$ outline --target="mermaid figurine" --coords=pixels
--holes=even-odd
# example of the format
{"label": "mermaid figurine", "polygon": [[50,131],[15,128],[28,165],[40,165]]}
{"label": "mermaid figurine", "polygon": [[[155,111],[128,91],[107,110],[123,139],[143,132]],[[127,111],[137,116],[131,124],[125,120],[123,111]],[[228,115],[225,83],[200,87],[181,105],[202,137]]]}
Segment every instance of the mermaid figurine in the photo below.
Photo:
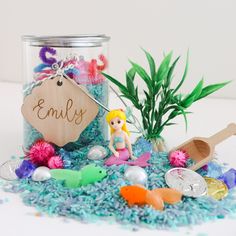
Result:
{"label": "mermaid figurine", "polygon": [[[150,165],[146,162],[150,159],[150,153],[145,153],[138,158],[137,158],[133,155],[132,146],[129,138],[130,134],[127,128],[126,123],[126,117],[125,112],[121,109],[116,109],[118,110],[113,110],[108,113],[106,117],[106,119],[110,127],[111,135],[109,146],[109,148],[113,154],[113,155],[108,158],[105,162],[105,165],[109,166],[114,165],[119,165],[123,164],[139,166],[142,167],[148,166]],[[133,161],[127,161],[130,157]]]}

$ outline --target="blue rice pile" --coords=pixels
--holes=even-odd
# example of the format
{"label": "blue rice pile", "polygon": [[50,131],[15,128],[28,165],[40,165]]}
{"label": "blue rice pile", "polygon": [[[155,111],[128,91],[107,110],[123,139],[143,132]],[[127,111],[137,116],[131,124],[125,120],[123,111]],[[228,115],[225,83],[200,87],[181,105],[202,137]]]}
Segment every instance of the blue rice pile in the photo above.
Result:
{"label": "blue rice pile", "polygon": [[[216,201],[209,197],[194,198],[184,197],[181,203],[174,205],[165,205],[165,209],[163,212],[157,211],[148,206],[141,207],[135,206],[130,208],[120,196],[119,193],[120,186],[132,184],[123,178],[125,169],[129,166],[119,166],[103,167],[107,169],[108,176],[100,182],[76,189],[68,189],[62,186],[62,183],[51,179],[45,182],[34,182],[28,179],[8,183],[4,186],[5,191],[20,193],[25,204],[36,207],[37,209],[50,215],[57,215],[76,219],[82,222],[93,222],[99,219],[111,222],[115,221],[132,227],[137,230],[141,226],[160,229],[173,229],[180,226],[186,226],[198,224],[209,221],[223,218],[236,215],[236,198],[231,190],[227,197],[221,201]],[[166,186],[164,178],[165,173],[170,169],[167,157],[168,153],[153,153],[149,162],[151,166],[144,168],[148,174],[148,179],[147,188],[152,189]],[[64,160],[67,168],[78,169],[92,162],[86,156],[91,145],[76,151],[70,152],[61,149],[59,151]],[[146,151],[150,150],[151,146],[141,138],[134,146],[134,152],[137,156]],[[98,165],[103,166],[103,161],[93,161]],[[201,171],[202,176],[207,172]]]}

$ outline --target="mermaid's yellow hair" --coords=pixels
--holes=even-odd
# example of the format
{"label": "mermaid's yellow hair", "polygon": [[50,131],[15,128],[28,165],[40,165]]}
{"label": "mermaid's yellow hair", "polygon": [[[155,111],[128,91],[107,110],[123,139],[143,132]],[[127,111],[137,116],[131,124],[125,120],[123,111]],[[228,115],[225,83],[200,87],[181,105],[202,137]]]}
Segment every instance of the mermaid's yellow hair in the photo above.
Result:
{"label": "mermaid's yellow hair", "polygon": [[107,121],[110,127],[110,131],[112,135],[113,134],[115,130],[111,127],[110,122],[113,119],[117,117],[119,117],[122,121],[123,119],[124,123],[122,127],[122,130],[128,134],[129,136],[130,134],[130,133],[128,129],[127,128],[126,121],[126,117],[125,112],[120,109],[116,109],[118,110],[113,110],[108,113],[106,117],[106,121]]}

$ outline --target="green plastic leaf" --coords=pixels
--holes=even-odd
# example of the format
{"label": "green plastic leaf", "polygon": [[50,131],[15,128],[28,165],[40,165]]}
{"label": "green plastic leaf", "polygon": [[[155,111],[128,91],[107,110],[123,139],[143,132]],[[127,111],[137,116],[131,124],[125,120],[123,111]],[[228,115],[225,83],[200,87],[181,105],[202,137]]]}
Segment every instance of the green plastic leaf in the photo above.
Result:
{"label": "green plastic leaf", "polygon": [[180,82],[176,87],[173,92],[174,95],[178,90],[179,90],[186,78],[188,70],[189,62],[189,52],[188,50],[187,56],[185,68],[184,73]]}
{"label": "green plastic leaf", "polygon": [[102,73],[102,75],[103,75],[109,80],[116,85],[117,85],[121,92],[125,92],[124,91],[128,92],[126,87],[121,83],[117,80],[109,75],[105,73]]}
{"label": "green plastic leaf", "polygon": [[180,56],[176,58],[176,59],[172,64],[168,72],[167,77],[165,83],[165,85],[164,85],[166,88],[169,87],[172,79],[173,72],[177,63],[180,58]]}
{"label": "green plastic leaf", "polygon": [[169,114],[168,119],[169,120],[170,120],[174,118],[178,115],[179,115],[179,111],[175,110],[174,110]]}
{"label": "green plastic leaf", "polygon": [[200,93],[201,94],[204,82],[203,78],[202,80],[199,81],[199,82],[190,95],[194,96],[195,98],[199,97]]}
{"label": "green plastic leaf", "polygon": [[135,95],[138,99],[138,85],[135,89]]}
{"label": "green plastic leaf", "polygon": [[182,100],[183,94],[178,94],[173,97],[179,102]]}
{"label": "green plastic leaf", "polygon": [[157,121],[159,115],[157,110],[155,110],[155,117]]}
{"label": "green plastic leaf", "polygon": [[166,56],[165,56],[159,67],[155,77],[155,81],[163,81],[166,77],[168,73],[169,69],[169,65],[172,57],[172,52],[171,52]]}
{"label": "green plastic leaf", "polygon": [[136,71],[133,67],[127,72],[129,77],[134,81],[135,76],[136,72]]}
{"label": "green plastic leaf", "polygon": [[163,114],[165,114],[170,111],[173,110],[177,110],[178,108],[178,106],[176,105],[172,105],[170,106],[169,106],[163,110]]}
{"label": "green plastic leaf", "polygon": [[192,104],[200,95],[202,91],[203,85],[204,80],[202,79],[196,86],[190,94],[186,96],[186,97],[181,103],[181,105],[185,108],[186,108],[192,105]]}
{"label": "green plastic leaf", "polygon": [[214,84],[207,86],[204,88],[202,90],[201,94],[197,97],[195,101],[199,100],[213,93],[222,88],[231,82],[232,81],[228,81],[223,83]]}
{"label": "green plastic leaf", "polygon": [[145,116],[149,118],[150,108],[149,104],[148,106],[147,104],[143,110],[143,114],[144,112]]}
{"label": "green plastic leaf", "polygon": [[152,83],[151,79],[145,70],[146,69],[144,69],[139,65],[131,61],[130,62],[135,70],[144,81],[146,84],[150,92],[151,90],[152,92],[153,87],[152,89]]}
{"label": "green plastic leaf", "polygon": [[176,124],[178,123],[169,122],[171,123],[166,123],[165,126],[177,125]]}
{"label": "green plastic leaf", "polygon": [[146,97],[146,101],[148,101],[148,103],[151,99],[151,98],[147,91],[143,90],[144,93]]}
{"label": "green plastic leaf", "polygon": [[162,81],[158,81],[155,86],[154,89],[153,94],[156,95],[159,93],[162,86]]}
{"label": "green plastic leaf", "polygon": [[135,89],[133,79],[128,75],[130,74],[126,73],[126,82],[127,88],[130,94],[134,96],[135,96]]}
{"label": "green plastic leaf", "polygon": [[156,72],[156,67],[155,62],[153,58],[150,53],[143,49],[142,49],[145,53],[146,57],[148,61],[150,70],[151,78],[154,79]]}
{"label": "green plastic leaf", "polygon": [[148,123],[146,119],[145,118],[144,116],[142,120],[143,122],[144,130],[148,128]]}
{"label": "green plastic leaf", "polygon": [[166,101],[164,102],[169,103],[173,100],[173,97],[172,90],[167,90],[167,92],[165,94],[166,100],[165,98]]}

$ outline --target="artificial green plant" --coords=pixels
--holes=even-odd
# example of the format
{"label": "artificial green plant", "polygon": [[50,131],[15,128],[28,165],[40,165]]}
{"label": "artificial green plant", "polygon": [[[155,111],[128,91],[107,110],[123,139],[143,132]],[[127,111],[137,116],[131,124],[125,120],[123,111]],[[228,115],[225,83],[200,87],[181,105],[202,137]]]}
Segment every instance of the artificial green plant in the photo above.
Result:
{"label": "artificial green plant", "polygon": [[[162,133],[165,127],[176,124],[171,121],[179,115],[183,115],[185,121],[186,129],[188,124],[187,121],[188,108],[195,102],[211,94],[225,86],[230,82],[225,82],[216,84],[212,84],[204,87],[204,81],[202,78],[192,91],[185,95],[179,92],[179,91],[185,80],[187,75],[189,62],[188,61],[188,54],[184,72],[181,79],[175,88],[172,85],[173,76],[175,68],[180,57],[178,57],[172,61],[172,52],[166,55],[158,68],[151,54],[144,50],[149,66],[150,72],[148,73],[143,67],[136,63],[130,61],[132,67],[126,74],[126,85],[123,84],[118,80],[107,74],[103,73],[104,76],[118,87],[121,93],[121,97],[128,99],[132,103],[134,107],[140,111],[142,118],[143,134],[146,139],[151,141],[155,144],[158,140],[162,140]],[[138,86],[135,86],[135,82],[137,75],[146,83],[146,89],[144,90],[145,98],[144,100],[140,99]]]}

